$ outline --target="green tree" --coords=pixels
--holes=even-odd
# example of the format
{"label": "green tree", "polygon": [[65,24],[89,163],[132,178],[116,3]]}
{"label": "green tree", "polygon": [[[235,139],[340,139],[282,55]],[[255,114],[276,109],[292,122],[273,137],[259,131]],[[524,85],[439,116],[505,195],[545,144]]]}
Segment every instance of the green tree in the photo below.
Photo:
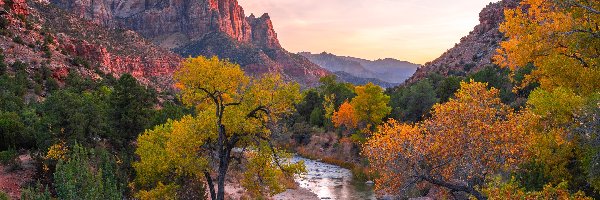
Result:
{"label": "green tree", "polygon": [[110,127],[106,112],[108,109],[107,99],[110,92],[106,87],[105,91],[84,92],[81,94],[75,93],[69,90],[60,90],[50,95],[43,103],[40,107],[42,126],[42,131],[51,135],[54,141],[40,141],[44,144],[40,148],[45,149],[58,140],[68,141],[71,145],[76,141],[84,143],[85,145],[94,144],[96,140],[107,135],[110,131]]}
{"label": "green tree", "polygon": [[349,83],[342,83],[337,81],[337,77],[334,75],[330,75],[321,78],[320,80],[321,86],[318,87],[323,96],[330,96],[333,94],[335,98],[333,101],[336,108],[346,101],[348,101],[356,96],[353,85]]}
{"label": "green tree", "polygon": [[136,139],[139,134],[149,127],[151,118],[156,100],[155,96],[146,88],[138,84],[137,80],[132,76],[128,74],[122,74],[114,87],[114,91],[111,93],[109,102],[111,108],[109,113],[115,135],[112,139],[116,139],[116,143],[123,147],[131,146],[128,143]]}
{"label": "green tree", "polygon": [[21,120],[20,116],[13,112],[4,112],[0,111],[0,151],[7,150],[11,148],[19,148],[25,140],[23,137],[25,129],[25,126]]}
{"label": "green tree", "polygon": [[468,76],[467,79],[472,79],[477,82],[483,82],[488,83],[488,89],[493,88],[500,90],[500,97],[503,103],[510,104],[515,101],[516,97],[514,93],[512,92],[513,86],[509,78],[509,74],[508,70],[502,69],[495,65],[490,65],[479,71],[475,73]]}
{"label": "green tree", "polygon": [[309,122],[311,125],[316,126],[322,127],[324,122],[324,113],[323,108],[319,107],[315,107],[311,113],[310,115]]}
{"label": "green tree", "polygon": [[463,80],[459,77],[455,76],[449,76],[438,83],[435,90],[437,97],[438,98],[440,102],[447,102],[454,94],[459,88],[460,90],[460,82]]}
{"label": "green tree", "polygon": [[303,97],[304,97],[302,101],[298,104],[296,106],[297,113],[303,118],[302,120],[306,122],[310,122],[310,119],[315,108],[320,107],[322,107],[321,106],[323,102],[323,98],[316,89],[310,89],[306,91],[305,90]]}

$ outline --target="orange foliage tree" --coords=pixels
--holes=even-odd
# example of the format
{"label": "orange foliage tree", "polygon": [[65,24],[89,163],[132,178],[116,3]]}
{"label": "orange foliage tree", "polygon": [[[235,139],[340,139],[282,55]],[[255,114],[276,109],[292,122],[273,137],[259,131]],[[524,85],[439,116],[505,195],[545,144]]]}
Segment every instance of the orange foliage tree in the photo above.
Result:
{"label": "orange foliage tree", "polygon": [[523,159],[529,156],[528,143],[530,132],[528,127],[537,121],[537,117],[529,112],[514,113],[510,107],[502,103],[498,97],[499,91],[496,89],[486,90],[487,84],[470,81],[470,83],[461,82],[461,88],[456,94],[456,98],[446,103],[434,105],[431,118],[417,124],[402,124],[392,119],[380,126],[377,131],[363,147],[363,154],[370,160],[372,169],[381,175],[376,181],[376,189],[388,193],[399,194],[417,184],[428,183],[446,188],[453,192],[464,192],[474,196],[478,199],[486,199],[485,195],[478,190],[485,182],[487,176],[515,168]]}
{"label": "orange foliage tree", "polygon": [[344,102],[340,107],[338,111],[334,112],[332,119],[333,123],[336,128],[343,126],[344,126],[349,129],[352,129],[357,127],[358,123],[358,119],[355,113],[355,111],[353,107],[350,103],[346,102]]}
{"label": "orange foliage tree", "polygon": [[600,91],[600,38],[600,1],[579,0],[559,1],[537,0],[524,0],[518,8],[505,10],[506,21],[500,25],[500,31],[504,33],[508,40],[501,42],[498,54],[494,58],[496,63],[504,67],[508,67],[513,70],[531,63],[537,68],[525,80],[539,82],[543,90],[552,90],[558,87],[571,88],[575,93],[584,95]]}

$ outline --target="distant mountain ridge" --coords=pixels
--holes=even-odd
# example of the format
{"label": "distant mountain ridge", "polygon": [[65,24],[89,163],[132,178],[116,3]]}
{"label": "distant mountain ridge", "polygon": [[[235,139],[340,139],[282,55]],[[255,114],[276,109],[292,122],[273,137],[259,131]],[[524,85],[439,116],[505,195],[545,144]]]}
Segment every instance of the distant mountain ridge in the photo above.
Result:
{"label": "distant mountain ridge", "polygon": [[339,81],[344,82],[351,83],[355,85],[364,85],[368,83],[372,83],[376,85],[380,86],[383,88],[392,88],[397,86],[401,84],[397,83],[391,83],[379,80],[380,79],[372,78],[365,78],[357,77],[353,75],[346,72],[340,71],[338,71],[333,73],[337,76]]}
{"label": "distant mountain ridge", "polygon": [[160,46],[176,52],[184,57],[201,55],[208,56],[218,56],[240,64],[251,75],[257,75],[272,72],[281,74],[286,80],[292,80],[308,86],[317,84],[320,77],[330,73],[302,57],[291,53],[282,48],[279,42],[271,20],[268,14],[257,17],[253,15],[246,17],[243,9],[236,0],[164,0],[156,1],[134,0],[77,0],[48,0],[53,4],[73,14],[109,28],[120,29],[129,29],[137,32]]}
{"label": "distant mountain ridge", "polygon": [[350,75],[359,78],[378,80],[384,84],[395,85],[403,82],[411,76],[415,71],[420,66],[406,61],[402,61],[390,58],[374,60],[375,61],[347,56],[339,56],[325,52],[318,54],[313,54],[309,52],[301,52],[298,54],[307,58],[312,62],[332,72],[345,72],[344,78]]}

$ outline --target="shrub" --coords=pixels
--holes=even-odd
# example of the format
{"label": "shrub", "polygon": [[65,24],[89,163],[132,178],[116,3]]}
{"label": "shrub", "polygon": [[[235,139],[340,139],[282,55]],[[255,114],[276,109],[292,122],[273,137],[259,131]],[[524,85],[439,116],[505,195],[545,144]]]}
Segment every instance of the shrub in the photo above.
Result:
{"label": "shrub", "polygon": [[18,154],[17,151],[13,150],[8,150],[0,152],[0,164],[1,164],[7,167],[6,170],[9,171],[15,169],[17,169],[19,166]]}
{"label": "shrub", "polygon": [[21,199],[24,200],[51,200],[51,193],[47,190],[45,186],[38,182],[36,185],[28,187],[23,188],[21,192]]}
{"label": "shrub", "polygon": [[20,36],[16,36],[13,38],[13,42],[17,43],[18,44],[25,45],[25,43],[21,37]]}
{"label": "shrub", "polygon": [[107,153],[103,151],[96,153],[76,144],[71,153],[66,161],[60,160],[57,166],[54,175],[56,192],[58,199],[98,199],[117,200],[122,199],[122,190],[116,179],[115,173],[116,169],[113,162],[108,158]]}
{"label": "shrub", "polygon": [[7,194],[2,191],[0,191],[0,200],[10,200],[10,197],[7,195],[9,194]]}

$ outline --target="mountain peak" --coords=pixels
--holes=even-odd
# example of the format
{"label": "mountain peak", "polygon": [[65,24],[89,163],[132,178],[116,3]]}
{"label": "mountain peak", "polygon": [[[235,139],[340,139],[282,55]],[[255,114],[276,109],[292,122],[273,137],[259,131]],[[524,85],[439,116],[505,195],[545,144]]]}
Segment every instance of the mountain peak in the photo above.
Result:
{"label": "mountain peak", "polygon": [[208,0],[204,1],[192,0],[167,0],[148,2],[137,0],[108,0],[86,1],[60,0],[49,0],[55,5],[81,17],[112,28],[130,29],[139,33],[162,47],[175,51],[184,57],[201,55],[208,56],[218,56],[240,64],[249,74],[260,74],[270,72],[279,72],[285,78],[303,83],[307,85],[316,84],[319,78],[329,73],[302,57],[296,57],[281,47],[272,23],[270,16],[266,13],[259,18],[252,14],[246,18],[243,8],[239,5],[237,0]]}

